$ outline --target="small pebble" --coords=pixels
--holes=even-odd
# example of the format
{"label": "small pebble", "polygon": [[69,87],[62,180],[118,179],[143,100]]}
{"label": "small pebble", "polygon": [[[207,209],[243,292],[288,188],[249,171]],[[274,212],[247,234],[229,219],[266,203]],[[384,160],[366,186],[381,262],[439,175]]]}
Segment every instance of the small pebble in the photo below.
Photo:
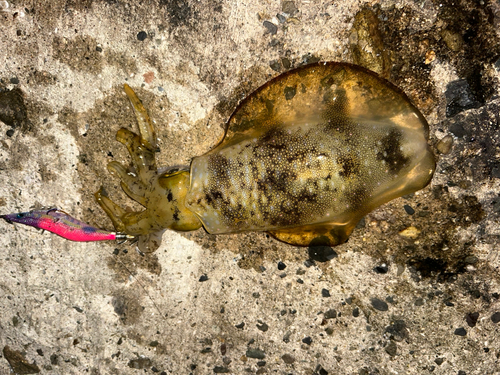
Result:
{"label": "small pebble", "polygon": [[386,353],[393,357],[397,354],[397,346],[395,342],[394,341],[390,341],[390,342],[385,348]]}
{"label": "small pebble", "polygon": [[439,366],[443,363],[444,363],[445,359],[446,358],[437,358],[433,361]]}
{"label": "small pebble", "polygon": [[283,337],[283,341],[286,343],[289,343],[290,341],[290,337],[292,333],[291,331],[287,331]]}
{"label": "small pebble", "polygon": [[305,261],[304,262],[305,267],[309,268],[310,267],[314,265],[314,262],[311,260],[309,259]]}
{"label": "small pebble", "polygon": [[355,308],[354,308],[352,313],[353,317],[358,317],[360,315],[359,308],[357,307]]}
{"label": "small pebble", "polygon": [[323,288],[321,292],[322,296],[322,297],[326,298],[331,296],[329,290]]}
{"label": "small pebble", "polygon": [[263,359],[265,358],[265,354],[263,350],[256,348],[254,349],[248,349],[246,352],[246,356],[249,358],[259,359]]}
{"label": "small pebble", "polygon": [[457,328],[454,332],[455,335],[462,336],[466,336],[467,332],[463,327],[459,327],[461,328]]}
{"label": "small pebble", "polygon": [[338,255],[330,246],[309,246],[308,251],[310,259],[314,261],[323,262],[321,263],[327,262],[339,256]]}
{"label": "small pebble", "polygon": [[279,22],[282,23],[286,22],[286,18],[283,14],[279,13],[276,16]]}
{"label": "small pebble", "polygon": [[466,315],[466,321],[469,327],[475,327],[476,324],[479,317],[479,313],[477,312],[473,312]]}
{"label": "small pebble", "polygon": [[337,317],[337,313],[335,309],[330,309],[324,313],[324,318],[327,319],[333,319]]}
{"label": "small pebble", "polygon": [[137,34],[137,39],[140,41],[144,41],[147,37],[147,33],[144,31],[142,31]]}
{"label": "small pebble", "polygon": [[380,311],[388,311],[388,304],[385,302],[377,298],[372,298],[371,301],[372,306],[377,310]]}
{"label": "small pebble", "polygon": [[385,332],[385,333],[389,334],[389,338],[394,341],[399,342],[403,341],[409,337],[409,332],[406,326],[405,320],[397,319],[390,325],[386,327]]}
{"label": "small pebble", "polygon": [[279,72],[281,71],[281,65],[279,61],[275,60],[274,60],[270,62],[270,66],[274,71]]}
{"label": "small pebble", "polygon": [[208,280],[208,276],[207,275],[203,275],[199,278],[199,282],[203,282]]}
{"label": "small pebble", "polygon": [[384,263],[378,266],[377,266],[373,269],[374,271],[375,272],[379,274],[386,274],[388,272],[388,268],[387,264]]}
{"label": "small pebble", "polygon": [[278,263],[278,270],[284,270],[286,268],[286,264],[280,261]]}
{"label": "small pebble", "polygon": [[295,362],[295,358],[291,355],[289,354],[285,354],[281,357],[283,361],[287,364],[291,364]]}
{"label": "small pebble", "polygon": [[277,26],[267,20],[263,22],[263,25],[271,35],[275,35],[276,34],[278,30]]}
{"label": "small pebble", "polygon": [[263,322],[259,321],[260,324],[257,324],[256,326],[260,331],[264,332],[268,331],[269,328],[267,324]]}
{"label": "small pebble", "polygon": [[239,329],[243,329],[245,325],[245,323],[243,322],[234,326]]}
{"label": "small pebble", "polygon": [[290,69],[291,67],[291,63],[289,59],[287,58],[282,58],[281,61],[282,64],[285,69]]}
{"label": "small pebble", "polygon": [[492,322],[496,324],[496,323],[500,322],[500,312],[495,312],[491,317]]}
{"label": "small pebble", "polygon": [[328,373],[322,366],[318,364],[315,370],[314,374],[323,375],[328,375]]}
{"label": "small pebble", "polygon": [[470,264],[475,264],[480,260],[475,256],[467,256],[464,260],[465,263]]}
{"label": "small pebble", "polygon": [[416,212],[415,211],[412,207],[408,205],[404,205],[403,207],[407,214],[412,215]]}
{"label": "small pebble", "polygon": [[311,345],[312,344],[312,340],[311,337],[308,336],[304,338],[303,337],[302,342],[308,345]]}
{"label": "small pebble", "polygon": [[452,148],[453,144],[453,137],[450,135],[448,135],[444,137],[437,143],[436,147],[439,152],[443,154],[449,154]]}
{"label": "small pebble", "polygon": [[220,366],[215,366],[213,370],[214,373],[229,373],[231,372],[228,368]]}
{"label": "small pebble", "polygon": [[413,239],[417,238],[421,231],[415,227],[414,226],[410,226],[403,230],[398,233],[401,235],[401,236]]}
{"label": "small pebble", "polygon": [[295,2],[290,0],[291,1],[282,1],[282,11],[287,14],[291,16],[295,14],[298,10],[298,9],[295,4]]}

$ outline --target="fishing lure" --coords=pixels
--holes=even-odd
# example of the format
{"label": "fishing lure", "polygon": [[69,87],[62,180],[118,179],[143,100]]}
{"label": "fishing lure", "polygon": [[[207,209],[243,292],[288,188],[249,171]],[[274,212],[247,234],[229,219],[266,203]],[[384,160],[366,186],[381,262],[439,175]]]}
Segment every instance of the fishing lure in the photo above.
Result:
{"label": "fishing lure", "polygon": [[89,225],[79,220],[72,217],[65,212],[56,208],[51,208],[47,209],[33,210],[28,212],[0,215],[0,217],[10,223],[19,223],[49,231],[69,240],[81,242],[111,240],[125,240],[134,238],[125,234],[121,234],[113,232],[109,232]]}
{"label": "fishing lure", "polygon": [[157,148],[155,131],[146,110],[132,89],[125,84],[125,91],[131,102],[138,122],[140,135],[123,128],[118,131],[116,137],[129,151],[133,166],[132,170],[115,161],[108,165],[109,172],[121,179],[121,185],[126,194],[146,208],[139,212],[127,212],[107,197],[101,188],[95,195],[97,201],[111,219],[117,232],[129,237],[139,237],[139,249],[146,252],[154,251],[161,244],[161,235],[165,229],[188,231],[204,227],[209,233],[218,234],[248,231],[266,231],[279,240],[295,245],[337,245],[345,242],[359,220],[370,211],[393,199],[422,189],[431,181],[435,168],[435,158],[428,145],[428,125],[423,116],[402,92],[390,83],[364,68],[346,63],[325,62],[304,66],[280,75],[259,88],[243,101],[229,119],[224,137],[216,147],[204,155],[194,158],[189,169],[158,172],[155,159]]}

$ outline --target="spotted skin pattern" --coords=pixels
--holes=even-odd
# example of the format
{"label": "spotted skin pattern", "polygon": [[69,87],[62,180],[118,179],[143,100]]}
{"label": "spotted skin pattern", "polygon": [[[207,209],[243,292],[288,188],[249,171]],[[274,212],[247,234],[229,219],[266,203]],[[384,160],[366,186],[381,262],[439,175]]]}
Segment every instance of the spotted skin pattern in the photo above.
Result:
{"label": "spotted skin pattern", "polygon": [[322,237],[322,243],[334,245],[345,241],[360,218],[377,206],[391,199],[422,188],[429,182],[434,170],[434,159],[426,140],[428,130],[426,121],[401,92],[373,74],[361,68],[345,64],[318,64],[299,69],[278,77],[255,92],[240,106],[230,120],[226,137],[220,145],[206,155],[194,159],[191,166],[191,185],[186,200],[186,207],[197,214],[208,232],[215,234],[249,231],[269,231],[278,238],[297,245],[307,245],[315,238]]}

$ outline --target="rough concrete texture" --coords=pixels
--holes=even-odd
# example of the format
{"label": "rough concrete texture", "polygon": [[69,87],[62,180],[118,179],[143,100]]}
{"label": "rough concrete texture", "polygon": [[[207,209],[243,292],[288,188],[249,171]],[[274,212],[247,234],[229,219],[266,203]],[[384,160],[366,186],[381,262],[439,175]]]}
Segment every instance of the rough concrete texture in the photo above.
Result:
{"label": "rough concrete texture", "polygon": [[319,59],[353,62],[375,70],[405,91],[430,122],[430,141],[439,159],[435,178],[425,190],[396,200],[367,215],[344,245],[316,250],[287,246],[262,233],[213,236],[201,230],[189,234],[166,232],[160,250],[142,257],[129,244],[99,243],[73,243],[28,227],[0,223],[0,373],[87,374],[212,374],[500,374],[500,277],[499,273],[500,215],[500,3],[495,0],[284,1],[106,0],[2,0],[0,8],[0,213],[23,212],[33,207],[56,206],[92,224],[111,230],[111,223],[94,201],[93,194],[103,183],[109,194],[127,207],[134,208],[104,168],[109,161],[129,162],[124,148],[113,139],[119,127],[135,128],[133,113],[122,90],[123,82],[131,85],[143,100],[158,128],[160,166],[184,164],[213,147],[223,134],[224,124],[239,101],[279,72]]}

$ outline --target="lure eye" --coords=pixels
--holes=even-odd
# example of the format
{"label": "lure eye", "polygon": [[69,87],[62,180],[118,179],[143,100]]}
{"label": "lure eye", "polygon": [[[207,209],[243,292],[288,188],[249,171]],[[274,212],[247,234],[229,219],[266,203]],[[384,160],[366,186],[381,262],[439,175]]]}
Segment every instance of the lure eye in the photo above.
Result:
{"label": "lure eye", "polygon": [[17,216],[18,219],[20,219],[24,217],[26,215],[23,213],[18,213]]}

